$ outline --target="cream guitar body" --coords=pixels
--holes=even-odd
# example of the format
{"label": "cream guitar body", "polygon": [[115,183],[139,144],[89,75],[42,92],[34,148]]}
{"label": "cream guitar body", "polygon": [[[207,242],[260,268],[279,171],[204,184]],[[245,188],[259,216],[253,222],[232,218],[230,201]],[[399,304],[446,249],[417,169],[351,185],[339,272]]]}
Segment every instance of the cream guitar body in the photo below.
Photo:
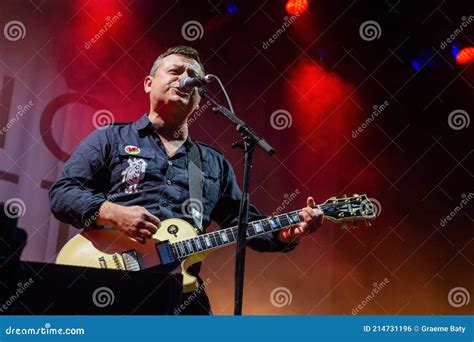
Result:
{"label": "cream guitar body", "polygon": [[[151,239],[147,240],[146,245],[141,243],[115,229],[97,229],[87,230],[75,236],[62,248],[57,257],[56,263],[59,264],[97,268],[124,270],[140,270],[150,268],[162,264],[155,245],[161,241],[175,242],[197,237],[195,230],[188,222],[180,219],[169,219],[161,222],[161,226]],[[192,255],[180,261],[180,265],[173,272],[181,272],[183,276],[183,292],[190,292],[198,288],[197,278],[189,274],[187,270],[190,266],[203,260],[212,250],[206,250]],[[123,253],[128,251],[137,251],[136,257]]]}

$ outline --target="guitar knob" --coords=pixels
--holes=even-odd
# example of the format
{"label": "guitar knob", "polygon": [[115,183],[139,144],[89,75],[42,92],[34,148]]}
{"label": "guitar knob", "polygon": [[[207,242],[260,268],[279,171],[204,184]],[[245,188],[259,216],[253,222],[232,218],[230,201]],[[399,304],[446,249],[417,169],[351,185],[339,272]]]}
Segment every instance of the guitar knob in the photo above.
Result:
{"label": "guitar knob", "polygon": [[348,227],[347,223],[343,223],[341,226],[341,228],[345,230],[349,228]]}

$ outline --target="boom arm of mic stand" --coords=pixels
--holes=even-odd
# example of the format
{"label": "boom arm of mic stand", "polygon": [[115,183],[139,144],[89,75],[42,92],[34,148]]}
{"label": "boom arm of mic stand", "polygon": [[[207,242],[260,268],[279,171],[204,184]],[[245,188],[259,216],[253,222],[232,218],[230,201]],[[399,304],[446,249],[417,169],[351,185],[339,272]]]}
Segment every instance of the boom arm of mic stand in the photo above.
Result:
{"label": "boom arm of mic stand", "polygon": [[208,99],[215,107],[213,109],[221,113],[236,125],[238,131],[255,142],[255,144],[264,150],[268,155],[272,156],[276,153],[275,149],[262,138],[260,137],[239,118],[231,111],[217,102],[209,93],[206,87],[203,86],[199,88],[199,93],[201,97]]}

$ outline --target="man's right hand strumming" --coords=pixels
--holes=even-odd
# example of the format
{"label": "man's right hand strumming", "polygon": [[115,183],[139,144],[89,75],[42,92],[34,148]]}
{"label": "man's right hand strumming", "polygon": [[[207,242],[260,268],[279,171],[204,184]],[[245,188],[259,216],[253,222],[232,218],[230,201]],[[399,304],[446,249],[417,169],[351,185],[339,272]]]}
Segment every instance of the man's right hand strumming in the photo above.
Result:
{"label": "man's right hand strumming", "polygon": [[138,241],[144,243],[156,233],[161,224],[160,220],[143,207],[139,206],[132,206],[128,207],[105,201],[99,209],[99,215],[96,221],[96,224],[102,226],[106,226],[110,225],[129,235]]}

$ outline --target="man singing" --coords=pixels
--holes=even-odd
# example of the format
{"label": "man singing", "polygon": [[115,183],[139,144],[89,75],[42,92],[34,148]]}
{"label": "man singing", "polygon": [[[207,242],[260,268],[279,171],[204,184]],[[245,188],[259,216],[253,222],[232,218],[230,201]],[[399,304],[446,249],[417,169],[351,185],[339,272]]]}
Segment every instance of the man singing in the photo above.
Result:
{"label": "man singing", "polygon": [[[50,190],[51,210],[56,218],[78,228],[93,228],[99,226],[111,226],[141,242],[152,237],[160,226],[160,219],[179,218],[195,223],[181,207],[190,197],[188,170],[189,152],[193,145],[198,147],[202,168],[203,181],[202,190],[202,225],[204,229],[214,220],[223,228],[237,223],[241,193],[232,167],[221,153],[207,145],[193,140],[189,137],[187,119],[198,108],[201,99],[196,88],[188,91],[179,90],[179,80],[185,77],[204,76],[204,68],[195,49],[184,46],[178,46],[169,49],[158,57],[154,63],[149,76],[145,76],[144,89],[150,99],[150,111],[135,122],[114,125],[92,132],[78,147],[66,164],[59,178]],[[313,198],[309,197],[305,206],[300,213],[302,222],[279,232],[256,237],[248,241],[248,246],[259,252],[287,252],[296,246],[300,238],[315,231],[322,224],[323,214],[319,209],[312,209],[315,205]],[[202,291],[194,296],[182,314],[212,314],[207,295]],[[249,221],[264,217],[251,205]],[[189,272],[197,277],[201,265],[196,263]]]}

